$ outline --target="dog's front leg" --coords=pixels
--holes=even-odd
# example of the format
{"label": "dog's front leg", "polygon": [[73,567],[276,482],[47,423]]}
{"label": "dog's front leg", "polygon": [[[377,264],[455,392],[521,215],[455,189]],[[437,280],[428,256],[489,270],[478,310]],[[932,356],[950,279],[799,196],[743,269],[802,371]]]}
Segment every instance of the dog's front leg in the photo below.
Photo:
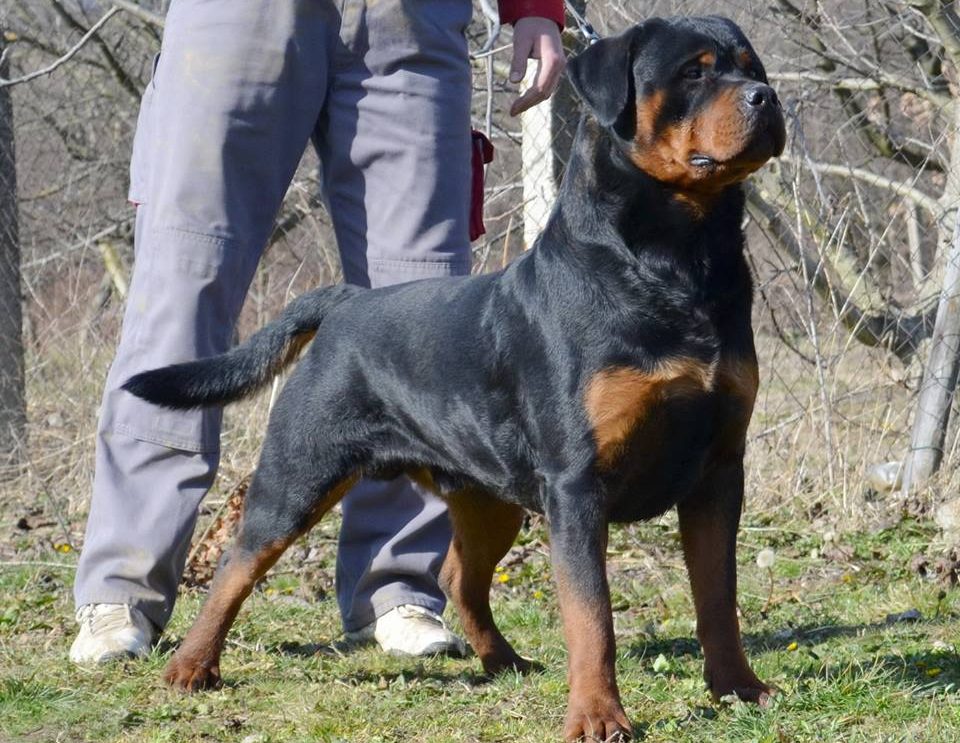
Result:
{"label": "dog's front leg", "polygon": [[546,510],[550,525],[551,555],[569,658],[568,665],[569,698],[564,729],[565,740],[624,740],[630,737],[631,726],[621,705],[615,672],[615,642],[605,562],[607,539],[607,523],[599,492],[592,487],[553,487],[548,493]]}
{"label": "dog's front leg", "polygon": [[742,647],[737,612],[736,540],[743,500],[743,462],[724,466],[719,472],[712,473],[702,491],[678,506],[680,530],[696,610],[697,632],[705,658],[704,677],[715,700],[734,693],[742,700],[766,704],[772,690],[759,680],[750,667]]}

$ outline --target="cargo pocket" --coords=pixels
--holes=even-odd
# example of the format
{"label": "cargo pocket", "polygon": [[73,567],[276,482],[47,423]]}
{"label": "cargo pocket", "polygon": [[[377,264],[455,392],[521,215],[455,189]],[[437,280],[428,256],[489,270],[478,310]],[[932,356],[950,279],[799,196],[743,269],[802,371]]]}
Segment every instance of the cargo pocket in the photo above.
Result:
{"label": "cargo pocket", "polygon": [[160,57],[159,51],[154,57],[152,76],[141,97],[141,101],[134,138],[130,166],[130,182],[128,192],[128,199],[134,206],[147,202],[147,195],[149,167],[148,163],[151,144],[152,117],[151,113],[156,89],[156,75]]}

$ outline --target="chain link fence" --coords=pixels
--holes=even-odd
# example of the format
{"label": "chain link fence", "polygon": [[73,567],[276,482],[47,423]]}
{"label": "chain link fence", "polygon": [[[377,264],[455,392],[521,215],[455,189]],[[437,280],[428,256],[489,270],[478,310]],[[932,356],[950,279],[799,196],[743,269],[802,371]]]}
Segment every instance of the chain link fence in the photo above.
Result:
{"label": "chain link fence", "polygon": [[[935,12],[919,2],[777,0],[761,5],[740,0],[588,0],[585,15],[602,37],[654,15],[719,13],[740,22],[764,61],[788,118],[789,146],[784,156],[749,183],[748,250],[757,288],[755,321],[762,379],[748,451],[749,491],[757,509],[783,507],[812,522],[870,525],[898,517],[905,506],[922,511],[955,489],[956,437],[946,439],[941,477],[906,500],[894,496],[889,473],[871,469],[879,463],[905,460],[950,247],[958,198],[956,73]],[[117,338],[132,255],[133,208],[126,203],[127,169],[140,92],[147,83],[162,32],[150,14],[164,11],[160,1],[138,4],[150,13],[119,12],[53,73],[11,88],[15,127],[28,436],[27,456],[2,487],[44,503],[57,513],[68,537],[78,538],[89,494],[95,422],[101,389]],[[580,112],[566,82],[551,103],[515,120],[507,112],[516,88],[507,84],[509,29],[503,29],[490,54],[475,59],[475,128],[488,129],[497,152],[486,178],[486,234],[473,245],[476,272],[497,270],[528,248],[548,215]],[[241,317],[240,338],[271,319],[290,298],[310,287],[339,280],[339,265],[331,226],[318,197],[315,157],[308,151],[288,195]],[[66,55],[111,6],[75,0],[11,0],[0,17],[10,78],[41,68]],[[253,466],[268,412],[265,398],[228,412],[220,488],[227,493]],[[488,26],[479,10],[468,32],[472,50],[488,45]],[[573,24],[564,36],[571,52],[585,42]]]}

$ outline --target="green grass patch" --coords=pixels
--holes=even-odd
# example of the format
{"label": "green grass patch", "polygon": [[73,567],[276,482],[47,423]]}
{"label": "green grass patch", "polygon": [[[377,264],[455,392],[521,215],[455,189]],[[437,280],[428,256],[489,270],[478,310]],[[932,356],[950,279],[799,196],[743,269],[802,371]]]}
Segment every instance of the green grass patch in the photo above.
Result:
{"label": "green grass patch", "polygon": [[[315,601],[307,572],[283,569],[267,580],[247,603],[234,628],[221,664],[227,685],[219,691],[188,696],[166,689],[160,681],[161,669],[197,611],[202,595],[189,591],[181,599],[165,640],[147,660],[89,669],[75,668],[65,658],[74,630],[70,597],[71,569],[42,566],[5,566],[0,572],[0,741],[233,741],[251,743],[282,741],[548,741],[558,739],[566,700],[565,652],[541,529],[535,527],[522,536],[524,561],[507,558],[494,584],[494,608],[502,628],[521,653],[544,664],[542,673],[484,678],[475,659],[401,659],[339,645],[339,619],[333,598]],[[691,601],[674,525],[670,521],[616,529],[612,537],[610,567],[618,641],[618,670],[623,699],[640,739],[651,741],[960,741],[960,595],[910,571],[911,556],[929,546],[933,531],[912,521],[878,533],[822,537],[796,525],[748,524],[741,534],[741,605],[747,650],[760,676],[782,690],[771,709],[712,704],[703,688],[700,650],[694,638]],[[776,561],[769,571],[756,566],[756,553],[765,546],[776,550]],[[66,562],[73,556],[51,553],[49,562]]]}

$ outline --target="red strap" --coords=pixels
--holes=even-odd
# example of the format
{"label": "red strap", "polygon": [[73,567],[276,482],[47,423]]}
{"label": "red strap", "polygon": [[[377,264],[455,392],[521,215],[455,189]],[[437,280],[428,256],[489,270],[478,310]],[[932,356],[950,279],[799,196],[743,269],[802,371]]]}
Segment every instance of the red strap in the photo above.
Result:
{"label": "red strap", "polygon": [[469,230],[470,234],[470,240],[474,241],[486,232],[483,221],[484,186],[485,164],[492,162],[494,155],[494,147],[488,138],[480,131],[472,130],[472,187]]}

